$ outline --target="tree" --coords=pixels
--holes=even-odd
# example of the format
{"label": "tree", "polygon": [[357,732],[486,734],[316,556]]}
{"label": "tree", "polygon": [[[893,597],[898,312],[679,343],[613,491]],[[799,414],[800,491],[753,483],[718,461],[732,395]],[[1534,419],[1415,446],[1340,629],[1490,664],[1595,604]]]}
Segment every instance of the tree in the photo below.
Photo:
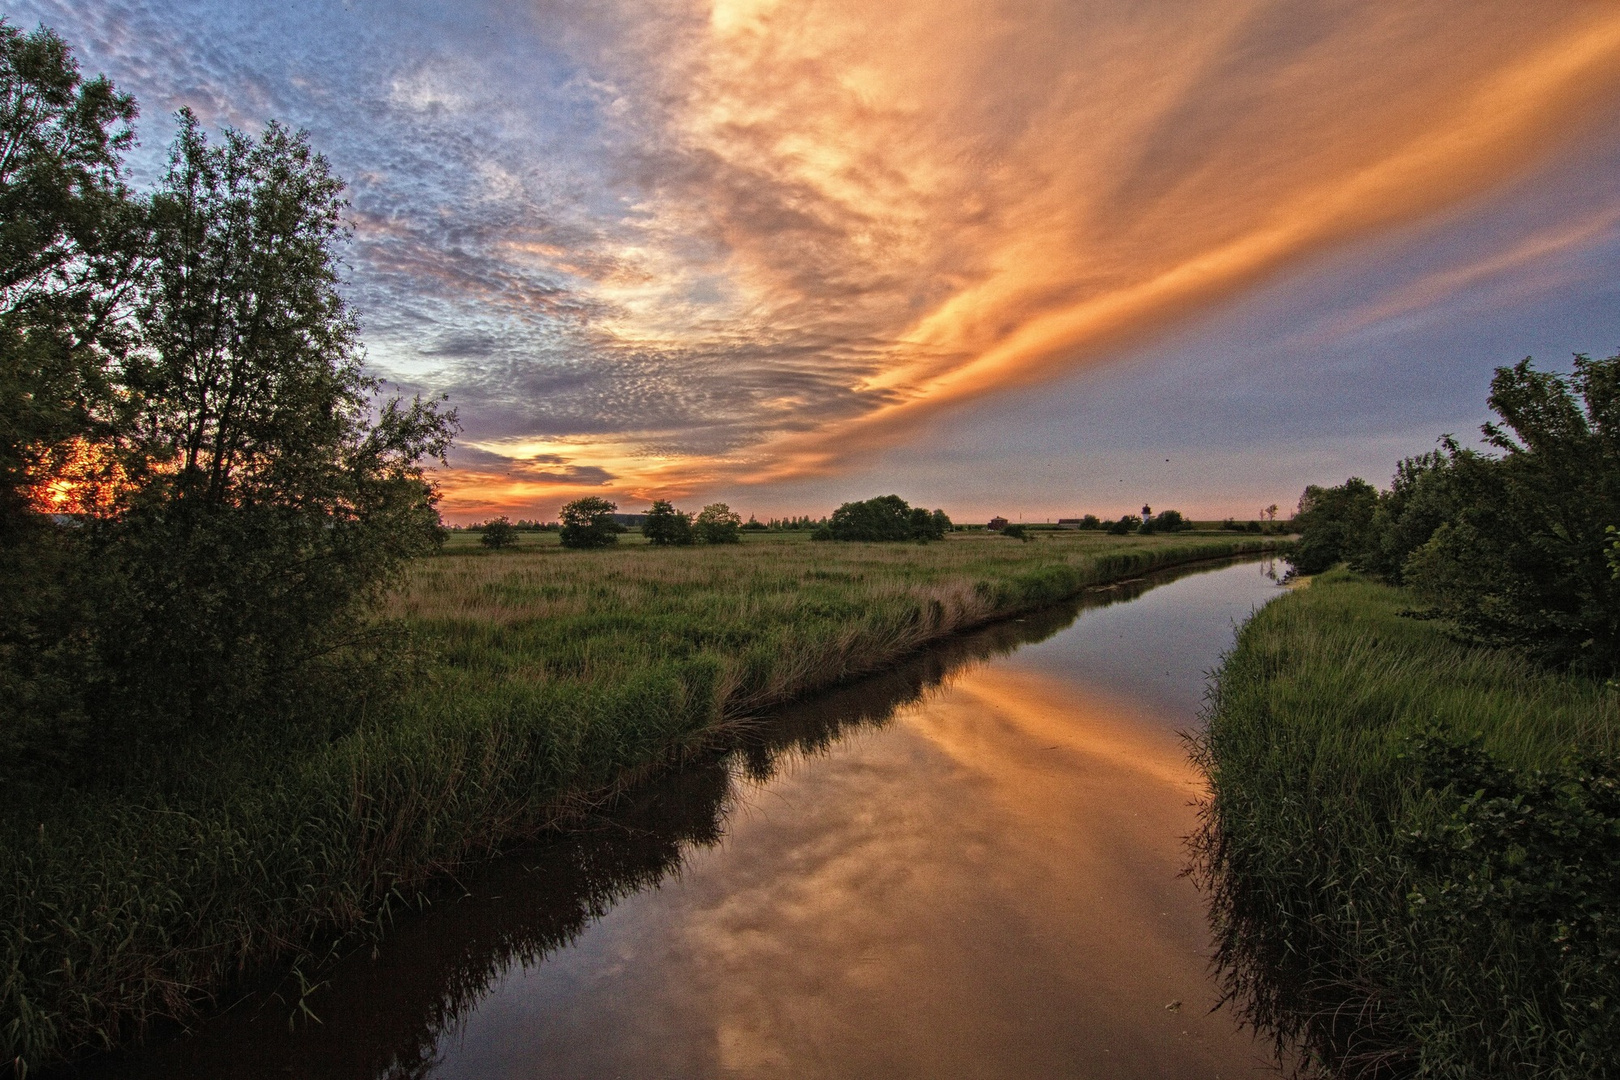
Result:
{"label": "tree", "polygon": [[1301,498],[1294,520],[1302,538],[1287,557],[1297,572],[1303,574],[1320,573],[1362,551],[1368,542],[1373,515],[1378,501],[1378,491],[1361,478],[1353,477],[1337,487],[1325,488],[1315,485],[1308,486]]}
{"label": "tree", "polygon": [[113,368],[130,343],[126,316],[138,282],[141,205],[127,192],[122,175],[122,152],[132,144],[136,103],[102,77],[84,81],[66,43],[45,27],[26,34],[0,20],[0,299],[0,533],[23,525],[35,493],[48,489],[61,466],[84,457],[70,448],[100,442],[119,403],[110,385]]}
{"label": "tree", "polygon": [[1088,513],[1082,516],[1079,525],[1080,530],[1097,530],[1101,528],[1103,524],[1096,515]]}
{"label": "tree", "polygon": [[605,547],[617,543],[619,533],[623,530],[611,516],[617,508],[615,504],[599,497],[591,496],[572,501],[562,506],[560,536],[562,547],[585,549]]}
{"label": "tree", "polygon": [[698,539],[705,543],[713,544],[740,543],[741,519],[739,515],[731,511],[728,505],[723,503],[709,504],[698,514],[693,527]]}
{"label": "tree", "polygon": [[1024,524],[1015,523],[1005,526],[1000,532],[1001,536],[1018,540],[1022,542],[1031,542],[1035,540],[1035,536]]}
{"label": "tree", "polygon": [[1125,535],[1137,531],[1142,525],[1142,519],[1135,515],[1127,514],[1107,526],[1107,532],[1111,535]]}
{"label": "tree", "polygon": [[341,295],[338,252],[344,240],[342,184],[302,135],[272,122],[257,140],[230,129],[212,146],[194,116],[183,110],[166,173],[150,204],[148,256],[151,268],[137,315],[142,346],[125,361],[121,390],[131,405],[117,450],[129,487],[114,524],[96,531],[109,570],[103,650],[115,675],[108,696],[151,714],[147,726],[200,726],[286,714],[269,700],[305,691],[314,668],[363,636],[364,610],[396,576],[405,559],[432,549],[440,539],[435,490],[420,467],[427,458],[443,459],[455,432],[455,416],[432,402],[377,401],[382,383],[364,371],[354,318]]}
{"label": "tree", "polygon": [[497,550],[517,543],[517,529],[504,514],[490,520],[483,525],[480,540],[481,545]]}
{"label": "tree", "polygon": [[1150,518],[1145,518],[1137,530],[1143,534],[1150,534],[1158,532],[1173,532],[1189,530],[1193,527],[1191,523],[1185,520],[1179,511],[1173,510],[1165,510]]}
{"label": "tree", "polygon": [[44,511],[74,511],[99,500],[117,473],[102,450],[120,412],[121,399],[112,386],[119,362],[130,346],[129,306],[139,281],[142,208],[123,183],[122,153],[131,143],[136,104],[104,78],[84,80],[67,44],[46,28],[25,34],[0,19],[0,375],[0,788],[18,783],[41,763],[70,761],[95,734],[82,698],[100,674],[91,625],[98,611],[84,578],[94,567],[83,530],[56,527]]}
{"label": "tree", "polygon": [[694,542],[691,516],[675,509],[669,501],[656,500],[647,513],[641,530],[649,543],[656,546],[686,546]]}
{"label": "tree", "polygon": [[1620,355],[1598,360],[1578,354],[1571,376],[1535,370],[1530,359],[1495,371],[1488,403],[1499,419],[1482,427],[1499,458],[1448,447],[1438,495],[1450,509],[1444,520],[1404,564],[1403,576],[1441,614],[1478,641],[1518,646],[1544,660],[1609,674],[1620,668],[1620,589],[1610,568],[1607,527],[1620,519]]}
{"label": "tree", "polygon": [[921,507],[912,508],[896,494],[842,504],[832,515],[828,527],[830,538],[845,541],[924,541],[941,539],[951,529],[951,520],[942,510],[928,511]]}

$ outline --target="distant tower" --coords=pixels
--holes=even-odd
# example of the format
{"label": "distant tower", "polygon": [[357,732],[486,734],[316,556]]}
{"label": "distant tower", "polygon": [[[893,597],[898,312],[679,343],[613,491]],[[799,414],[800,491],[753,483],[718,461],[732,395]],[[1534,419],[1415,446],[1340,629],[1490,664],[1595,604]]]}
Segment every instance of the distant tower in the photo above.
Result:
{"label": "distant tower", "polygon": [[1141,511],[1142,516],[1144,520],[1151,517],[1152,515],[1151,507],[1145,503]]}

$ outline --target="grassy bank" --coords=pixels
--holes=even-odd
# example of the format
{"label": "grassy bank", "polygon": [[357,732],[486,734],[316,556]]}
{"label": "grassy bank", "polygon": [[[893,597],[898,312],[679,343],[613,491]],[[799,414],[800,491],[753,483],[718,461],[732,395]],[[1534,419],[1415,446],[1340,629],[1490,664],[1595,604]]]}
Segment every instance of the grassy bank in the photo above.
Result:
{"label": "grassy bank", "polygon": [[461,551],[422,562],[388,612],[412,628],[425,661],[407,691],[322,745],[213,746],[128,778],[115,790],[66,791],[47,802],[6,808],[0,861],[0,1055],[37,1063],[138,1038],[155,1022],[186,1019],[234,980],[339,937],[375,932],[437,878],[553,823],[573,806],[631,780],[771,704],[888,664],[932,639],[1065,598],[1086,587],[1181,563],[1262,549],[1274,542],[1223,535],[1114,538],[1070,532],[1023,544],[990,535],[955,535],[933,546],[813,544],[792,535],[751,536],[739,547],[568,552],[549,546],[511,552]]}
{"label": "grassy bank", "polygon": [[1603,1077],[1620,1073],[1620,798],[1615,758],[1620,751],[1620,693],[1603,683],[1536,668],[1515,654],[1457,644],[1438,624],[1400,615],[1413,601],[1398,591],[1335,571],[1265,608],[1245,627],[1222,669],[1199,751],[1214,789],[1202,840],[1201,869],[1212,888],[1221,967],[1233,1002],[1255,1022],[1330,1076]]}

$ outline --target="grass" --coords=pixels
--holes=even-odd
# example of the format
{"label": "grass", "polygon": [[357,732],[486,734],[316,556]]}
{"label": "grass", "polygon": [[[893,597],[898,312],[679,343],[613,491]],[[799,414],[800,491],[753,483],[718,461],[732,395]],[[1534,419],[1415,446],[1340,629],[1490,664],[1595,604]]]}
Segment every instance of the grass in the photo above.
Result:
{"label": "grass", "polygon": [[1052,533],[1028,545],[985,534],[956,534],[934,545],[814,544],[791,534],[752,534],[736,547],[568,552],[548,543],[510,551],[458,550],[420,563],[385,612],[410,627],[424,661],[414,680],[339,736],[318,745],[229,745],[185,752],[113,790],[75,791],[4,810],[0,839],[0,1059],[36,1064],[140,1040],[155,1024],[187,1021],[218,994],[274,964],[292,961],[302,977],[323,949],[382,932],[394,912],[418,904],[437,881],[618,791],[772,704],[888,665],[933,639],[1073,596],[1085,588],[1178,564],[1275,547],[1277,542],[1228,534],[1128,537]]}
{"label": "grass", "polygon": [[1197,752],[1212,784],[1197,868],[1211,891],[1220,965],[1230,1001],[1312,1069],[1335,1076],[1604,1077],[1620,1069],[1620,771],[1620,691],[1602,683],[1536,667],[1515,653],[1460,645],[1438,623],[1402,616],[1413,601],[1400,591],[1335,571],[1263,609],[1243,630],[1220,671]]}

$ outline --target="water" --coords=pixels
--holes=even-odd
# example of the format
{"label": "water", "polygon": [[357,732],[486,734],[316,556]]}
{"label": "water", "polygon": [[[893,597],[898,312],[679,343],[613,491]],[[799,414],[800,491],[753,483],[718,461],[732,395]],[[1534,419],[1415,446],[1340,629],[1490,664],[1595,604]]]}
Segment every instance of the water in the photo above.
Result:
{"label": "water", "polygon": [[306,1002],[321,1019],[289,1026],[292,981],[241,1003],[191,1036],[109,1066],[113,1076],[479,1080],[580,1077],[1234,1077],[1273,1073],[1264,1051],[1214,1006],[1204,910],[1183,870],[1200,787],[1179,734],[1194,726],[1206,679],[1239,622],[1278,591],[1268,564],[1251,562],[1137,582],[945,644],[894,671],[766,718],[739,749],[696,763],[569,836],[526,850],[465,880],[467,895],[400,923],[376,955],[350,956]]}

